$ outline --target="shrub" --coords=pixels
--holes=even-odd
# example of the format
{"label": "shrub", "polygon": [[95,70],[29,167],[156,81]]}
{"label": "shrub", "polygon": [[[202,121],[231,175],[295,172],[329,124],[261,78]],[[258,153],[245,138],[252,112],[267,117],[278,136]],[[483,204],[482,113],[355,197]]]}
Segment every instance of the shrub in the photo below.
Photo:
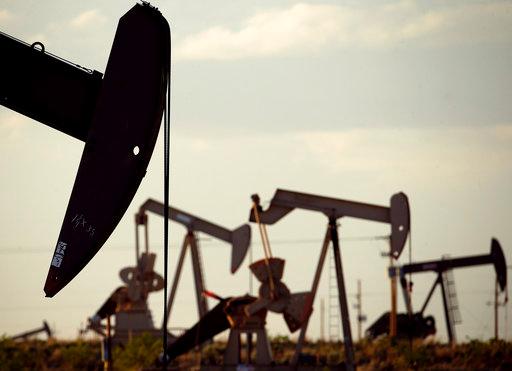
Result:
{"label": "shrub", "polygon": [[162,340],[148,333],[144,333],[131,339],[124,347],[119,346],[115,347],[112,354],[114,369],[117,370],[138,370],[142,368],[147,368],[153,366],[158,357],[162,351]]}

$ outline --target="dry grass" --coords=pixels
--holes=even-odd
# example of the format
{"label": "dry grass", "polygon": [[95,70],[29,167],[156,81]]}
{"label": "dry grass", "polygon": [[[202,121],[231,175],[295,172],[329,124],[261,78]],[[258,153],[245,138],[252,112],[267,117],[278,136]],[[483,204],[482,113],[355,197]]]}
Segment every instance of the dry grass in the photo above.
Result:
{"label": "dry grass", "polygon": [[[364,341],[356,343],[355,350],[359,370],[512,370],[512,343],[503,341],[474,341],[458,345],[452,349],[449,345],[434,343],[425,345],[420,342],[392,341],[386,337],[372,342]],[[56,341],[47,342],[39,341],[15,342],[5,338],[0,340],[0,370],[102,370],[102,366],[99,342],[74,341],[70,342]],[[113,354],[115,370],[139,370],[151,367],[160,351],[161,340],[144,334],[124,347],[115,349]],[[317,341],[306,344],[302,352],[307,355],[303,361],[320,366],[330,366],[338,364],[344,360],[343,344]],[[177,359],[172,365],[178,368],[189,369],[197,367],[201,364],[212,365],[221,364],[225,346],[223,342],[215,342],[206,346],[200,351],[193,351]],[[286,364],[293,355],[295,344],[282,336],[271,339],[274,358],[277,364]]]}

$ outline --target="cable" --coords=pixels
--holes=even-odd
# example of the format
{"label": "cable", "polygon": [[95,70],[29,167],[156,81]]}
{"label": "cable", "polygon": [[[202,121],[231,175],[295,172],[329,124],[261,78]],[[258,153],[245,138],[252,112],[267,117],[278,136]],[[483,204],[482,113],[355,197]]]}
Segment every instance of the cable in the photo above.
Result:
{"label": "cable", "polygon": [[268,236],[265,225],[261,223],[259,216],[258,206],[256,202],[254,202],[253,205],[253,211],[257,225],[258,225],[262,242],[264,250],[265,258],[266,262],[268,259],[272,257],[272,253],[270,247]]}
{"label": "cable", "polygon": [[169,239],[169,179],[170,157],[170,106],[171,84],[170,75],[171,63],[171,48],[169,48],[169,53],[168,68],[166,72],[166,92],[167,97],[164,112],[164,301],[163,311],[164,319],[162,328],[163,336],[163,369],[167,370],[167,324],[168,320],[167,311],[167,297],[168,275],[168,261]]}
{"label": "cable", "polygon": [[[48,254],[47,250],[43,250],[46,246],[22,246],[18,247],[0,247],[0,255],[7,254],[5,255],[28,254]],[[285,247],[293,247],[293,244],[298,244],[321,243],[322,239],[313,238],[309,239],[305,238],[301,239],[284,238],[282,239],[273,239],[272,244],[276,245],[290,245]],[[341,236],[340,241],[349,242],[363,242],[383,240],[389,239],[389,235],[376,235],[374,236],[364,236],[342,237]],[[210,248],[217,245],[225,246],[225,243],[209,237],[201,237],[197,239],[203,243],[202,248],[206,247]],[[125,251],[131,250],[131,248],[127,247],[127,243],[122,245],[109,245],[108,250],[110,252],[114,250]],[[177,249],[181,248],[181,243],[177,242],[169,243],[169,249]],[[153,248],[163,248],[162,245],[154,244]]]}
{"label": "cable", "polygon": [[269,262],[269,259],[273,257],[270,249],[270,245],[265,225],[261,223],[259,215],[258,205],[256,199],[255,199],[253,203],[253,211],[255,218],[256,222],[258,225],[261,237],[265,255],[264,259],[267,270],[269,281],[270,291],[270,295],[272,299],[274,299],[275,291],[275,287],[272,273]]}
{"label": "cable", "polygon": [[[413,228],[409,227],[409,236],[408,251],[408,255],[409,265],[412,264],[412,229]],[[409,294],[409,300],[410,306],[412,309],[412,292],[413,286],[412,277],[412,273],[409,273],[409,280],[407,289]]]}

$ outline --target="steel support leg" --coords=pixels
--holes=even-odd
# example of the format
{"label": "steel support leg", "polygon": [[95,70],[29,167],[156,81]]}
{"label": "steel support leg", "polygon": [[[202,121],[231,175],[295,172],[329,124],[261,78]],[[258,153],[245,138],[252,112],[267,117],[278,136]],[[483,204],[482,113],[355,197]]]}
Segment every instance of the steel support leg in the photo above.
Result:
{"label": "steel support leg", "polygon": [[170,314],[173,304],[177,289],[186,252],[187,247],[189,244],[189,240],[190,236],[187,233],[183,241],[181,250],[178,263],[176,269],[173,282],[172,281],[171,293],[170,291],[167,307],[167,322],[170,323]]}
{"label": "steel support leg", "polygon": [[[313,305],[318,287],[321,276],[322,271],[330,242],[331,236],[330,228],[328,227],[325,235],[321,251],[319,260],[313,282],[311,290],[311,295],[312,305]],[[305,336],[309,321],[309,317],[305,322],[301,328],[295,351],[295,352],[291,360],[291,365],[297,365],[300,354],[305,340]]]}
{"label": "steel support leg", "polygon": [[190,247],[192,264],[195,284],[196,292],[196,296],[198,311],[199,318],[201,318],[208,312],[208,308],[207,301],[203,293],[205,289],[204,279],[203,274],[199,248],[197,242],[196,236],[192,233],[190,240]]}
{"label": "steel support leg", "polygon": [[355,370],[355,360],[350,323],[349,316],[346,291],[345,288],[339,243],[336,220],[335,218],[329,218],[329,224],[331,235],[331,240],[333,244],[333,248],[336,272],[339,297],[339,303],[343,330],[346,365],[346,369],[350,371]]}
{"label": "steel support leg", "polygon": [[455,339],[453,325],[449,311],[447,300],[447,291],[442,278],[441,277],[442,272],[441,274],[440,272],[439,275],[438,281],[440,282],[442,293],[444,311],[447,328],[448,337],[449,339],[449,343],[453,346],[455,343]]}

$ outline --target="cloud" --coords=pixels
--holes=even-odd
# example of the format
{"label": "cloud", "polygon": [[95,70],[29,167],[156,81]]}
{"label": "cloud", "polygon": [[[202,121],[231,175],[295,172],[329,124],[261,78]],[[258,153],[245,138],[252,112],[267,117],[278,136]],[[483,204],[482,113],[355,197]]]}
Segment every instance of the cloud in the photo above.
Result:
{"label": "cloud", "polygon": [[185,146],[192,152],[206,152],[210,150],[211,150],[211,145],[210,141],[204,138],[200,137],[194,137],[192,138],[187,138],[187,140],[185,140]]}
{"label": "cloud", "polygon": [[211,59],[224,60],[278,55],[293,51],[311,51],[325,46],[336,47],[384,48],[411,41],[421,41],[426,45],[437,45],[449,43],[509,41],[512,33],[512,3],[498,1],[479,4],[458,4],[450,3],[424,9],[417,1],[406,0],[383,5],[364,6],[356,5],[348,6],[321,4],[298,3],[287,8],[260,12],[244,21],[240,29],[236,30],[221,26],[215,26],[184,38],[178,43],[175,54],[177,59]]}
{"label": "cloud", "polygon": [[497,138],[498,141],[503,141],[508,142],[512,142],[512,125],[509,125],[503,124],[501,125],[497,125],[495,128],[495,134]]}
{"label": "cloud", "polygon": [[6,145],[5,144],[9,142],[14,142],[18,140],[22,134],[25,128],[26,128],[30,125],[29,122],[31,120],[24,116],[13,111],[8,110],[4,109],[3,112],[0,112],[0,133],[2,138],[2,144]]}
{"label": "cloud", "polygon": [[207,30],[188,37],[179,44],[176,52],[178,58],[195,59],[209,58],[218,59],[234,59],[254,55],[267,55],[305,45],[316,46],[326,42],[339,31],[339,26],[336,22],[337,7],[329,5],[319,5],[297,4],[288,9],[280,10],[274,10],[257,14],[246,21],[244,27],[238,31],[234,31],[221,26],[213,27]]}
{"label": "cloud", "polygon": [[0,22],[6,22],[12,19],[13,17],[12,13],[4,9],[0,9]]}
{"label": "cloud", "polygon": [[43,43],[43,45],[46,45],[48,42],[49,41],[47,35],[44,33],[34,33],[36,34],[29,35],[26,40],[26,41],[31,43],[37,41]]}
{"label": "cloud", "polygon": [[74,18],[70,21],[70,25],[75,28],[79,29],[92,27],[100,23],[105,23],[106,17],[101,14],[96,8],[91,10],[85,11],[80,14]]}
{"label": "cloud", "polygon": [[[439,191],[443,186],[452,189],[466,189],[476,185],[494,185],[512,181],[512,123],[485,127],[478,126],[438,127],[366,128],[322,131],[318,130],[276,133],[262,133],[250,135],[236,134],[232,136],[202,136],[195,133],[191,135],[174,132],[173,153],[175,174],[178,179],[182,176],[187,178],[199,174],[206,179],[215,179],[216,184],[208,186],[228,189],[232,186],[231,179],[218,176],[226,171],[236,173],[240,188],[269,187],[270,184],[307,189],[324,186],[322,182],[327,181],[336,184],[343,179],[347,187],[357,187],[354,182],[363,181],[372,183],[360,187],[370,190],[375,189],[375,184],[400,184],[416,190],[426,189]],[[204,187],[204,183],[199,182],[197,188]],[[186,186],[182,192],[190,192]],[[200,148],[195,147],[200,142]]]}
{"label": "cloud", "polygon": [[428,184],[435,173],[437,178],[465,181],[474,177],[500,177],[505,170],[508,174],[512,168],[509,160],[512,156],[512,124],[487,127],[415,128],[387,129],[355,129],[343,131],[313,131],[296,133],[295,138],[304,150],[304,158],[310,158],[320,167],[332,173],[359,172],[376,172],[389,171],[418,179]]}

